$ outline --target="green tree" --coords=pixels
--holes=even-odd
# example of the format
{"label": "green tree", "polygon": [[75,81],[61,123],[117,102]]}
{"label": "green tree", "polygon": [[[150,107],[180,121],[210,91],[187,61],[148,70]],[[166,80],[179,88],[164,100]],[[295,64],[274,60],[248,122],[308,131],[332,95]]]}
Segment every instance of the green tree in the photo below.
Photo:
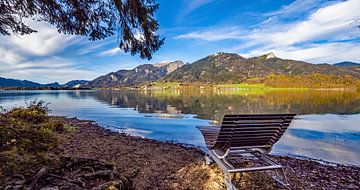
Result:
{"label": "green tree", "polygon": [[164,38],[160,38],[157,32],[159,28],[158,21],[154,18],[154,14],[160,6],[153,0],[0,0],[0,34],[5,35],[11,35],[11,33],[23,35],[32,33],[37,31],[29,26],[26,22],[29,19],[48,22],[56,27],[60,33],[75,35],[89,36],[89,40],[98,40],[117,35],[119,39],[119,47],[126,52],[130,52],[132,55],[139,54],[141,58],[151,59],[154,52],[158,50],[164,42]]}

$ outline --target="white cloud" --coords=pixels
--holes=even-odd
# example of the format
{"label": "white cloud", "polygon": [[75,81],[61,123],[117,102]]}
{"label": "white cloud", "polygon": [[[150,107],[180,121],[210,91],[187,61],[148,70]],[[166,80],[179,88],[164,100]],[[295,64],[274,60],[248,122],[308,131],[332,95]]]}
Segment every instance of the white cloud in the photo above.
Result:
{"label": "white cloud", "polygon": [[100,53],[97,55],[101,57],[106,56],[112,56],[116,55],[120,53],[123,53],[123,49],[122,51],[119,47],[115,47],[117,48],[114,48],[100,52]]}
{"label": "white cloud", "polygon": [[188,11],[192,12],[190,11],[194,10],[199,7],[207,4],[215,0],[192,0],[188,5],[187,7]]}
{"label": "white cloud", "polygon": [[307,0],[305,1],[295,1],[294,3],[269,14],[270,18],[262,23],[260,26],[254,29],[247,29],[247,32],[242,28],[234,26],[219,26],[206,30],[192,32],[174,37],[177,39],[194,39],[215,42],[213,41],[232,40],[240,42],[237,46],[227,48],[233,51],[239,51],[244,53],[248,56],[258,56],[270,51],[275,52],[279,57],[317,62],[333,62],[347,60],[360,61],[359,48],[360,30],[349,25],[356,18],[360,18],[360,0],[355,0],[343,1],[331,4],[313,11],[312,13],[301,20],[297,20],[293,22],[271,22],[270,19],[279,15],[284,15],[296,12],[299,7],[304,6],[311,9],[311,3],[322,2],[321,0]]}
{"label": "white cloud", "polygon": [[40,22],[31,22],[31,27],[39,31],[36,33],[21,36],[12,34],[11,36],[0,36],[0,76],[10,78],[32,80],[37,82],[48,83],[57,81],[62,83],[74,79],[91,79],[97,76],[95,72],[84,69],[78,67],[79,63],[78,61],[74,61],[58,56],[58,53],[62,52],[71,45],[77,43],[79,39],[84,39],[75,37],[61,34],[60,35],[54,27],[46,23]]}
{"label": "white cloud", "polygon": [[[121,49],[119,47],[115,47],[101,52],[97,54],[98,57],[111,56],[112,56],[119,54],[125,54],[125,52]],[[138,40],[142,42],[145,41],[145,38],[141,31],[137,30],[135,30],[134,33],[134,37],[137,41]],[[110,41],[106,41],[102,43],[100,43],[98,47],[90,47],[86,49],[89,49],[84,51],[86,51],[90,50],[91,51],[95,51],[93,50],[98,49],[104,46],[109,44]],[[115,38],[111,38],[112,41],[111,42],[116,40]]]}
{"label": "white cloud", "polygon": [[[351,1],[342,2],[334,4],[321,8],[316,11],[303,21],[280,26],[275,26],[271,28],[262,30],[258,30],[249,35],[249,40],[261,45],[247,54],[253,56],[261,54],[271,51],[281,57],[292,59],[301,60],[317,63],[332,62],[337,62],[347,60],[356,61],[360,61],[360,54],[356,53],[360,51],[359,45],[360,31],[356,28],[351,27],[349,24],[355,18],[360,16],[360,1],[356,0],[349,0]],[[322,42],[320,43],[313,43],[315,42]]]}
{"label": "white cloud", "polygon": [[140,30],[136,30],[134,33],[134,38],[139,41],[144,42],[145,41],[145,37],[143,33],[144,32],[138,31]]}
{"label": "white cloud", "polygon": [[196,39],[208,41],[230,40],[233,39],[244,39],[244,35],[246,34],[237,27],[227,27],[223,29],[213,29],[205,31],[201,31],[191,32],[189,33],[176,36],[175,39]]}
{"label": "white cloud", "polygon": [[189,14],[193,11],[200,7],[205,5],[214,1],[215,0],[188,0],[183,2],[187,5],[180,13],[178,17],[180,18],[185,16]]}
{"label": "white cloud", "polygon": [[252,57],[261,55],[267,52],[273,52],[278,57],[289,59],[297,60],[301,60],[313,63],[333,63],[345,61],[349,61],[360,62],[360,57],[358,52],[360,52],[360,43],[355,43],[335,42],[337,43],[317,44],[312,44],[305,47],[294,47],[292,46],[279,48],[261,49],[256,49],[249,52],[243,55],[247,57]]}
{"label": "white cloud", "polygon": [[8,64],[15,64],[23,60],[24,58],[21,56],[17,54],[10,50],[8,50],[0,46],[0,65],[1,63]]}
{"label": "white cloud", "polygon": [[295,0],[295,1],[288,5],[286,5],[282,6],[279,10],[273,11],[265,14],[266,16],[270,16],[293,17],[296,15],[305,13],[318,8],[320,6],[324,4],[325,3],[333,2],[334,1],[322,0]]}
{"label": "white cloud", "polygon": [[286,46],[306,42],[324,40],[331,41],[352,39],[356,37],[360,37],[360,34],[358,30],[353,28],[349,25],[353,19],[360,16],[360,1],[356,0],[352,0],[335,4],[322,8],[321,8],[309,16],[306,20],[291,24],[280,26],[274,26],[273,28],[269,29],[260,30],[250,35],[249,34],[249,39],[271,44],[271,46]]}
{"label": "white cloud", "polygon": [[15,51],[20,51],[31,55],[42,56],[50,55],[64,49],[73,43],[74,43],[74,36],[65,35],[57,32],[56,28],[55,28],[49,24],[42,22],[34,22],[36,21],[30,23],[32,28],[38,31],[37,33],[33,33],[28,35],[18,35],[4,36],[0,38],[6,47],[6,48],[10,48]]}
{"label": "white cloud", "polygon": [[231,39],[240,39],[253,40],[256,44],[265,43],[270,44],[273,46],[285,46],[315,40],[340,40],[351,39],[355,37],[360,37],[360,32],[356,29],[351,27],[350,24],[355,18],[360,17],[360,1],[356,0],[349,0],[351,1],[342,2],[327,6],[319,9],[304,20],[293,23],[281,23],[274,25],[274,23],[266,23],[262,27],[251,30],[245,30],[235,26],[230,27],[226,26],[218,26],[205,31],[197,31],[177,36],[176,39],[195,39],[211,41],[217,41]]}
{"label": "white cloud", "polygon": [[116,38],[114,37],[110,37],[103,40],[95,41],[83,40],[78,42],[77,45],[81,46],[80,50],[79,48],[78,51],[78,55],[82,55],[94,53],[98,52],[100,50],[104,49],[104,47],[110,44],[114,44],[112,43],[116,41]]}
{"label": "white cloud", "polygon": [[93,71],[83,69],[78,67],[76,63],[73,61],[58,57],[54,57],[41,60],[36,60],[21,62],[17,64],[7,65],[2,65],[0,72],[0,76],[8,78],[22,79],[31,80],[42,83],[57,82],[64,83],[70,80],[79,79],[92,79],[96,77],[97,73]]}

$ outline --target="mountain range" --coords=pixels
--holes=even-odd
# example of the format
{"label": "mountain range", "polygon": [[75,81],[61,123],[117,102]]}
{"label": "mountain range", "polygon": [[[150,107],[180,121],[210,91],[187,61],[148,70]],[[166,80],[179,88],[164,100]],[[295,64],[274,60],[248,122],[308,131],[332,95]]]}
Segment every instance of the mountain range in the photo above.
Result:
{"label": "mountain range", "polygon": [[0,77],[0,87],[24,87],[31,88],[50,87],[57,87],[55,88],[62,87],[66,87],[75,88],[79,87],[84,84],[88,82],[89,81],[83,80],[73,80],[61,85],[62,84],[60,84],[56,82],[52,83],[44,84],[39,83],[26,80],[20,80],[16,79],[4,78]]}
{"label": "mountain range", "polygon": [[96,88],[107,87],[111,87],[130,86],[146,82],[149,82],[158,80],[173,72],[184,65],[182,61],[175,61],[173,62],[166,62],[155,64],[147,64],[141,65],[133,69],[129,70],[121,70],[104,75],[97,78],[89,82],[84,85],[86,87]]}
{"label": "mountain range", "polygon": [[342,62],[333,64],[334,66],[343,67],[347,67],[360,66],[360,64],[358,63],[346,61],[344,62]]}
{"label": "mountain range", "polygon": [[290,60],[277,58],[273,53],[266,54],[262,56],[250,58],[246,58],[234,53],[215,53],[217,54],[210,55],[191,64],[187,64],[168,75],[164,79],[164,81],[191,82],[206,82],[229,83],[239,83],[251,78],[260,78],[265,77],[271,74],[282,75],[301,75],[320,74],[343,75],[350,75],[359,79],[360,79],[360,66],[348,66],[341,64],[337,66],[326,64],[313,64],[301,61]]}
{"label": "mountain range", "polygon": [[262,78],[271,75],[280,75],[293,76],[318,74],[343,76],[345,75],[360,79],[360,64],[352,62],[344,62],[332,64],[314,64],[301,61],[291,60],[278,58],[272,52],[258,57],[246,58],[238,54],[232,53],[226,53],[220,52],[208,56],[189,64],[185,64],[181,61],[168,62],[164,62],[153,64],[146,64],[138,66],[133,69],[125,70],[120,70],[106,74],[90,81],[82,80],[73,80],[61,85],[58,83],[42,84],[25,80],[8,79],[0,77],[0,86],[11,87],[9,86],[26,87],[71,87],[75,88],[79,87],[94,88],[109,88],[131,86],[147,83],[154,81],[173,82],[198,82],[205,83],[209,82],[222,83],[240,83],[250,79]]}

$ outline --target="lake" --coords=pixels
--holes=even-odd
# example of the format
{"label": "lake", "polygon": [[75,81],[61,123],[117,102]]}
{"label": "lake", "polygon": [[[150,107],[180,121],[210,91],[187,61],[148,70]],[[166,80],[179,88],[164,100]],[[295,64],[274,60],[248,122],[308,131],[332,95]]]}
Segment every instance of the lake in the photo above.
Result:
{"label": "lake", "polygon": [[112,130],[159,140],[180,142],[197,146],[205,150],[205,146],[201,134],[195,127],[219,123],[224,115],[228,113],[297,113],[296,117],[282,138],[274,147],[270,154],[298,156],[338,163],[360,165],[360,92],[344,91],[314,90],[264,91],[254,90],[237,90],[209,91],[200,89],[195,91],[172,90],[168,91],[68,91],[0,91],[0,107],[9,108],[16,106],[24,106],[26,102],[36,99],[45,101],[50,103],[51,114],[93,120],[105,127]]}

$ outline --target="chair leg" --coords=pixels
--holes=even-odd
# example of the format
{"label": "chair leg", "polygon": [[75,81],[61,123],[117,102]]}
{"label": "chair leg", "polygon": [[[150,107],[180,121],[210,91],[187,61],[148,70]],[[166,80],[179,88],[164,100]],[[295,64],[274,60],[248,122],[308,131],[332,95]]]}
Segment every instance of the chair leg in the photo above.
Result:
{"label": "chair leg", "polygon": [[205,155],[205,161],[206,165],[209,165],[213,163],[214,162],[210,156],[209,156],[207,152]]}
{"label": "chair leg", "polygon": [[287,182],[287,178],[283,169],[282,167],[281,169],[279,169],[275,170],[276,176],[273,176],[273,178],[277,183],[280,187],[288,187],[289,185],[288,180]]}
{"label": "chair leg", "polygon": [[229,190],[237,190],[233,184],[232,185],[232,181],[231,174],[229,173],[224,173],[224,182],[226,186],[226,189]]}
{"label": "chair leg", "polygon": [[290,185],[288,182],[288,180],[285,173],[284,169],[282,168],[280,171],[282,175],[284,181],[284,185],[285,187]]}

